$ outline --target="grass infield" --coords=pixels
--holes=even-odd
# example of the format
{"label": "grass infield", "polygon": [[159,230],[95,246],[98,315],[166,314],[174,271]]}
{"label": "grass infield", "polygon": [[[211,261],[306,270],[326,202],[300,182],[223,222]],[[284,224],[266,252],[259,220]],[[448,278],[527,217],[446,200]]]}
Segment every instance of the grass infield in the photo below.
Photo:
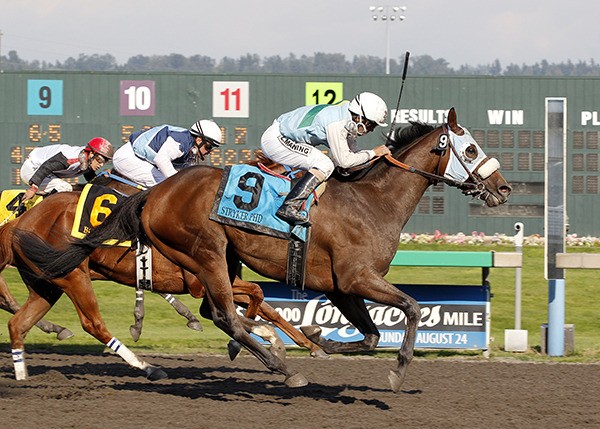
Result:
{"label": "grass infield", "polygon": [[[491,304],[491,358],[505,358],[509,357],[526,360],[582,362],[600,362],[600,319],[598,310],[600,301],[600,272],[596,270],[565,270],[566,294],[565,323],[575,325],[575,352],[567,356],[551,358],[541,353],[541,325],[547,322],[548,300],[548,282],[544,278],[544,249],[540,246],[524,246],[523,251],[521,328],[528,331],[529,351],[522,353],[504,352],[504,330],[514,328],[515,269],[492,268],[490,276],[492,297]],[[134,289],[106,281],[96,281],[94,285],[103,317],[110,331],[133,350],[140,353],[226,353],[227,337],[209,321],[201,319],[204,328],[203,332],[192,331],[185,326],[186,321],[173,310],[169,304],[157,295],[146,293],[146,314],[142,336],[136,344],[129,335],[129,326],[133,321]],[[105,347],[82,330],[76,313],[69,299],[64,295],[45,318],[67,327],[76,334],[73,338],[60,342],[52,335],[47,335],[34,327],[26,338],[26,350],[45,349],[64,352],[71,350],[103,351]],[[440,277],[448,284],[476,284],[481,281],[481,268],[391,267],[387,279],[393,283],[440,283]],[[494,251],[510,252],[515,250],[510,246],[479,246],[424,244],[401,244],[401,250]],[[24,302],[27,292],[15,268],[9,268],[2,273],[19,302]],[[481,352],[447,350],[443,351],[418,350],[416,355],[422,357],[473,357],[482,356]],[[8,313],[0,311],[0,351],[10,353],[10,346],[7,327]],[[200,301],[186,295],[178,297],[197,315]],[[600,253],[600,248],[568,248],[568,252]],[[394,356],[394,351],[379,351],[373,354],[380,356]],[[253,273],[245,272],[244,277],[249,280],[260,279]],[[289,353],[305,355],[306,351],[292,348]]]}

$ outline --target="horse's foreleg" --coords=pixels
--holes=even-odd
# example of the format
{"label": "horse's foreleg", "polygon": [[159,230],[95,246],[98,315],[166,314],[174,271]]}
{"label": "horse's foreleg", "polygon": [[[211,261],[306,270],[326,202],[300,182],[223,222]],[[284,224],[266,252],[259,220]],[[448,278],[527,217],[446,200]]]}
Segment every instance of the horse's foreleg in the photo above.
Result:
{"label": "horse's foreleg", "polygon": [[397,357],[398,363],[397,371],[391,371],[388,377],[393,391],[398,392],[405,379],[407,368],[413,358],[417,330],[421,317],[420,307],[416,301],[407,295],[402,294],[403,298],[399,306],[405,315],[406,325],[405,334]]}
{"label": "horse's foreleg", "polygon": [[66,277],[55,280],[57,286],[64,290],[73,303],[80,319],[81,325],[84,330],[117,353],[122,358],[131,366],[143,370],[146,374],[147,378],[151,380],[156,380],[168,377],[166,373],[160,369],[151,365],[140,359],[115,337],[107,329],[99,311],[97,300],[95,295],[88,275],[77,269]]}
{"label": "horse's foreleg", "polygon": [[376,326],[373,322],[369,314],[363,299],[359,297],[351,295],[346,295],[339,293],[330,293],[326,295],[330,300],[352,325],[354,325],[364,337],[362,340],[347,342],[326,339],[321,336],[321,327],[313,325],[300,327],[301,331],[312,341],[317,344],[328,354],[337,353],[366,352],[374,351],[379,341],[379,332]]}
{"label": "horse's foreleg", "polygon": [[242,280],[240,277],[236,276],[232,285],[235,301],[235,297],[240,295],[247,297],[245,304],[247,304],[247,308],[244,316],[251,319],[254,319],[258,313],[260,305],[264,302],[264,293],[258,284]]}
{"label": "horse's foreleg", "polygon": [[185,317],[188,321],[187,325],[190,329],[198,331],[203,331],[203,328],[199,320],[193,314],[188,307],[175,297],[173,295],[160,293],[159,295],[165,299],[181,316]]}
{"label": "horse's foreleg", "polygon": [[[416,300],[407,295],[378,275],[370,275],[366,276],[354,276],[354,283],[350,284],[347,290],[356,292],[352,295],[347,295],[340,293],[326,294],[347,319],[351,323],[365,336],[365,343],[373,334],[379,340],[379,333],[368,312],[364,303],[364,299],[399,309],[405,316],[406,330],[397,357],[398,365],[395,370],[390,371],[389,380],[393,391],[398,392],[405,379],[407,369],[413,357],[417,329],[421,316],[420,308]],[[357,297],[358,292],[363,298]],[[377,342],[373,342],[374,349]]]}
{"label": "horse's foreleg", "polygon": [[60,341],[70,338],[74,336],[73,332],[67,328],[61,326],[48,321],[42,319],[35,324],[35,326],[44,332],[49,334],[52,333],[56,333],[56,338]]}

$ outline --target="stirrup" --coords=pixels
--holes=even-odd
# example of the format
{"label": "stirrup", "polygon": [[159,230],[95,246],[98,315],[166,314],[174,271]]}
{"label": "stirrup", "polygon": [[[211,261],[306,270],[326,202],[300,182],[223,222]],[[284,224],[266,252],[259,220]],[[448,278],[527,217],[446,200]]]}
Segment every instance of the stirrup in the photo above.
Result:
{"label": "stirrup", "polygon": [[310,222],[308,216],[304,215],[294,208],[284,204],[276,211],[276,216],[293,226],[298,225],[310,226]]}

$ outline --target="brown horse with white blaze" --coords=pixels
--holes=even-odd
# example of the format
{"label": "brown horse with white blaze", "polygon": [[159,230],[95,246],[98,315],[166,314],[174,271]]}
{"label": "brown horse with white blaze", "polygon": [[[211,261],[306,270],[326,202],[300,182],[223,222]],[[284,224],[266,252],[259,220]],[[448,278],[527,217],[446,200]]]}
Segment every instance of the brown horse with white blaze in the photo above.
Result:
{"label": "brown horse with white blaze", "polygon": [[[311,212],[312,226],[306,266],[306,288],[323,293],[364,336],[362,340],[347,343],[322,339],[319,327],[308,327],[303,331],[328,353],[370,351],[378,344],[379,333],[366,308],[365,300],[398,308],[404,313],[407,327],[397,359],[398,365],[389,374],[392,391],[399,391],[412,358],[420,312],[417,302],[384,279],[398,246],[401,232],[427,188],[434,182],[441,180],[483,200],[490,207],[506,202],[512,189],[499,171],[497,160],[488,159],[468,131],[458,125],[454,108],[448,111],[448,123],[436,128],[422,124],[415,124],[402,130],[392,150],[392,155],[376,162],[360,174],[360,180],[336,175],[329,180],[327,189]],[[235,314],[231,285],[239,259],[261,275],[282,281],[286,277],[287,241],[210,221],[209,217],[222,177],[222,170],[207,167],[195,167],[184,171],[148,191],[131,197],[85,239],[75,243],[48,260],[49,247],[25,234],[16,236],[23,255],[33,263],[48,277],[64,275],[109,237],[124,240],[139,236],[153,245],[168,258],[192,273],[205,285],[215,324],[248,349],[271,370],[285,375],[286,385],[295,386],[303,377],[288,368],[284,362],[265,349],[246,332]]]}

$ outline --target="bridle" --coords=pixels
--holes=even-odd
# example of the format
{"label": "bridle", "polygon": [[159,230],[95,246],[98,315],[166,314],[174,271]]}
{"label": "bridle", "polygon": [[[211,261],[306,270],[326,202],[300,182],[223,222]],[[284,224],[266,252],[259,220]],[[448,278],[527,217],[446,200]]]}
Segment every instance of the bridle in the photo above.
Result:
{"label": "bridle", "polygon": [[[436,184],[442,182],[450,186],[458,188],[464,195],[468,195],[474,198],[479,198],[487,193],[484,182],[472,173],[458,153],[450,137],[448,124],[444,123],[442,126],[442,132],[438,140],[438,145],[433,149],[438,157],[438,162],[435,173],[427,172],[410,165],[404,163],[398,160],[391,155],[386,155],[382,157],[391,164],[408,172],[417,174],[427,179],[432,184]],[[442,160],[446,153],[448,146],[467,174],[467,179],[463,181],[456,180],[439,173],[440,167]],[[377,156],[365,164],[346,170],[348,173],[372,167],[382,156]],[[486,162],[485,158],[482,162]]]}

